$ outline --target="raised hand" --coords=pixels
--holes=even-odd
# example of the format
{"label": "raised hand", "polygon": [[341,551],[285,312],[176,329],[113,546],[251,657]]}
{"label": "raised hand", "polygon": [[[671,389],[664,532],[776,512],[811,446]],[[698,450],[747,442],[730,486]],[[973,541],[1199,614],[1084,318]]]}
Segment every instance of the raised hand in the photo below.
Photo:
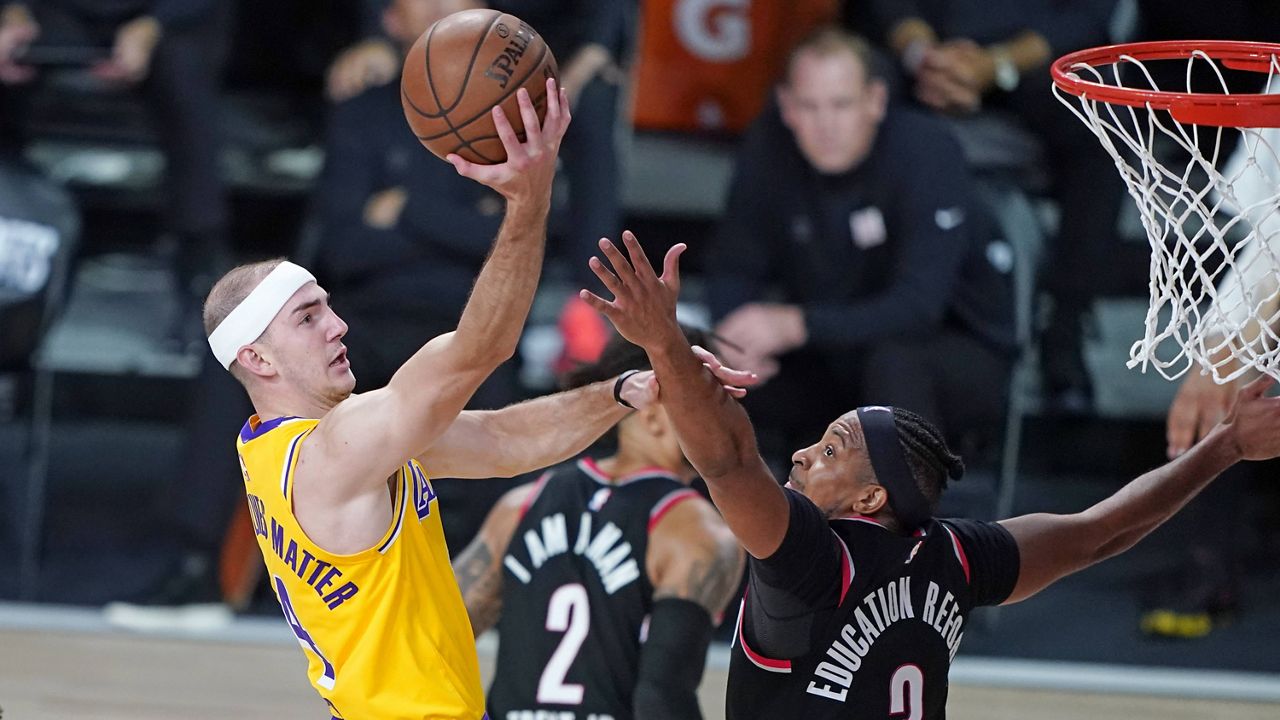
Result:
{"label": "raised hand", "polygon": [[634,344],[646,349],[671,338],[673,333],[682,336],[676,318],[676,303],[680,285],[678,259],[687,247],[682,243],[674,245],[666,254],[662,277],[657,275],[633,233],[625,231],[623,237],[629,260],[607,239],[600,239],[599,247],[612,266],[612,271],[597,257],[590,258],[589,266],[614,297],[608,301],[584,289],[579,296],[592,307],[609,318],[622,336]]}
{"label": "raised hand", "polygon": [[1250,460],[1265,460],[1280,456],[1280,398],[1268,397],[1264,394],[1275,384],[1275,378],[1265,375],[1245,386],[1238,392],[1235,405],[1222,424],[1230,430],[1243,459]]}
{"label": "raised hand", "polygon": [[474,164],[452,153],[445,157],[453,165],[459,174],[491,187],[509,200],[536,200],[549,204],[552,182],[555,172],[559,147],[571,119],[567,95],[554,79],[547,79],[545,120],[540,123],[529,93],[523,87],[517,91],[517,100],[526,138],[522,143],[499,105],[492,109],[495,128],[507,154],[506,162],[492,165]]}
{"label": "raised hand", "polygon": [[92,74],[103,80],[122,83],[139,83],[147,77],[154,52],[162,32],[159,22],[152,16],[142,16],[125,23],[117,30],[111,57],[91,67]]}
{"label": "raised hand", "polygon": [[1220,385],[1215,382],[1211,376],[1192,372],[1187,375],[1178,390],[1169,410],[1166,423],[1167,455],[1171,460],[1187,451],[1196,442],[1207,435],[1210,430],[1226,417],[1236,399],[1241,382],[1235,381]]}

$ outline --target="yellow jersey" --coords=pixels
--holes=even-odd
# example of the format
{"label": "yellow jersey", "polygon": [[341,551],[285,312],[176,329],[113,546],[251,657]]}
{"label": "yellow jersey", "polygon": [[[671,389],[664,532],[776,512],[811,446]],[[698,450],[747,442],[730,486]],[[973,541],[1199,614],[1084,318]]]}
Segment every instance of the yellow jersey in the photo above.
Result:
{"label": "yellow jersey", "polygon": [[485,716],[483,692],[470,622],[450,565],[435,493],[418,461],[410,460],[392,477],[394,513],[389,529],[375,546],[354,554],[339,555],[325,551],[307,537],[293,513],[293,476],[302,447],[319,420],[287,417],[261,422],[255,414],[242,429],[237,444],[253,528],[283,614],[308,658],[308,678],[331,709],[333,717],[348,720],[393,718],[477,720]]}

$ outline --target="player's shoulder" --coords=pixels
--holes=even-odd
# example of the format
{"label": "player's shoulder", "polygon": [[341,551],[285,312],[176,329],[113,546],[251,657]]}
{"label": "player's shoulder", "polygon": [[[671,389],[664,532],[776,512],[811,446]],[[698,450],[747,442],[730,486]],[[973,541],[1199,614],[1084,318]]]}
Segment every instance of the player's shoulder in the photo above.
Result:
{"label": "player's shoulder", "polygon": [[689,488],[681,488],[672,491],[655,505],[650,514],[650,536],[659,539],[670,537],[687,541],[697,541],[706,544],[738,546],[736,538],[714,505],[700,494]]}

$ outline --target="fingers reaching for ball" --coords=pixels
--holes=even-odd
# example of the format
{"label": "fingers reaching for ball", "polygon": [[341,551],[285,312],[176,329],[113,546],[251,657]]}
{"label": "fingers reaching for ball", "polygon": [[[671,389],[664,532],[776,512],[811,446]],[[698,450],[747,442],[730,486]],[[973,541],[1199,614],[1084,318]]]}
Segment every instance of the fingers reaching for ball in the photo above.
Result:
{"label": "fingers reaching for ball", "polygon": [[538,114],[529,93],[522,87],[516,95],[525,138],[522,142],[505,113],[499,105],[491,110],[496,132],[506,152],[506,161],[497,164],[483,165],[473,163],[455,154],[450,154],[445,158],[464,176],[491,187],[511,201],[536,201],[544,204],[548,203],[560,145],[571,119],[565,92],[557,84],[553,77],[546,80],[546,105],[545,118],[539,123]]}

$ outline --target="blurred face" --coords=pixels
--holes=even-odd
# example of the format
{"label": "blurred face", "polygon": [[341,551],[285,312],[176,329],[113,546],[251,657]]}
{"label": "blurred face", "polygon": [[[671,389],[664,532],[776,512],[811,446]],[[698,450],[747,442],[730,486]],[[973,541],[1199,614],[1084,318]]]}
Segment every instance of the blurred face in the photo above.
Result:
{"label": "blurred face", "polygon": [[403,46],[409,46],[434,23],[450,14],[463,10],[481,7],[480,3],[475,0],[394,0],[384,12],[384,28],[390,37]]}
{"label": "blurred face", "polygon": [[260,354],[269,361],[275,373],[290,389],[325,407],[331,407],[349,396],[354,389],[355,381],[347,356],[346,348],[341,341],[348,329],[347,325],[329,306],[327,293],[315,283],[309,283],[297,291],[272,322],[260,343]]}
{"label": "blurred face", "polygon": [[786,486],[804,494],[829,518],[844,516],[856,512],[855,503],[874,482],[874,475],[866,450],[856,413],[852,412],[842,416],[830,425],[817,443],[794,453],[792,457],[793,465]]}
{"label": "blurred face", "polygon": [[623,420],[620,430],[620,444],[628,451],[642,455],[653,464],[686,480],[691,480],[697,473],[684,455],[674,426],[668,414],[660,403],[655,403]]}
{"label": "blurred face", "polygon": [[785,85],[779,88],[778,94],[783,121],[792,132],[802,153],[814,168],[823,174],[839,174],[853,169],[867,156],[884,113],[888,95],[884,84],[877,80],[868,80],[866,71],[858,57],[851,51],[840,51],[830,54],[803,52],[794,59]]}

